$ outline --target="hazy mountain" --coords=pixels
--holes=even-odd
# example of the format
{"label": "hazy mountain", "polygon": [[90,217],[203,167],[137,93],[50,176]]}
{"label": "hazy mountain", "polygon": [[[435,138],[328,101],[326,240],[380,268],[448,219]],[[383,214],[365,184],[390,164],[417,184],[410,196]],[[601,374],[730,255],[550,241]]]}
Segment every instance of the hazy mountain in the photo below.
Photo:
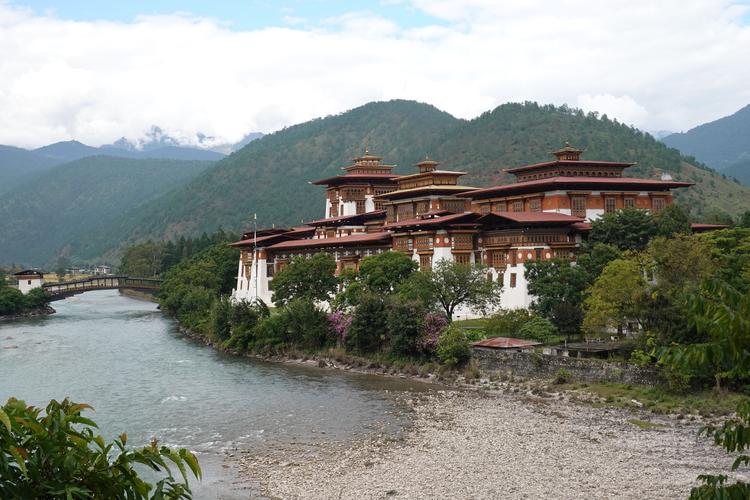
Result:
{"label": "hazy mountain", "polygon": [[228,155],[242,148],[254,140],[258,139],[264,136],[264,134],[260,132],[255,132],[247,134],[243,138],[243,139],[236,143],[229,143],[216,146],[213,146],[209,149]]}
{"label": "hazy mountain", "polygon": [[104,230],[112,226],[125,212],[183,185],[214,163],[210,162],[145,159],[135,159],[95,156],[56,166],[33,178],[20,189],[11,191],[0,199],[0,264],[18,263],[41,265],[48,263],[62,253],[77,255],[87,252],[89,247]]}
{"label": "hazy mountain", "polygon": [[9,191],[17,186],[26,178],[51,167],[58,163],[56,160],[27,150],[10,146],[6,146],[0,145],[0,194]]}
{"label": "hazy mountain", "polygon": [[549,152],[560,147],[566,140],[586,150],[585,159],[637,161],[639,165],[628,170],[629,176],[656,177],[666,170],[676,179],[696,182],[696,186],[678,193],[678,198],[698,216],[710,209],[720,209],[735,214],[750,208],[750,191],[704,167],[692,165],[675,150],[669,148],[649,135],[622,124],[565,107],[541,106],[532,103],[503,105],[472,120],[460,120],[432,106],[409,101],[371,103],[344,113],[290,127],[252,142],[183,186],[128,212],[90,247],[94,254],[110,251],[124,240],[131,242],[146,239],[176,238],[214,230],[220,226],[233,230],[243,229],[251,213],[257,212],[260,225],[288,225],[323,216],[323,189],[307,183],[312,180],[335,175],[368,145],[371,152],[384,157],[386,163],[398,163],[397,172],[414,173],[413,165],[427,155],[440,161],[445,168],[470,172],[462,182],[480,187],[511,180],[501,169],[550,159]]}
{"label": "hazy mountain", "polygon": [[685,155],[690,155],[716,169],[721,170],[741,160],[750,158],[750,104],[731,115],[696,127],[684,133],[678,133],[667,136],[662,139],[665,144],[678,149]]}
{"label": "hazy mountain", "polygon": [[63,141],[38,148],[33,150],[34,153],[50,158],[60,163],[63,163],[90,156],[94,156],[101,153],[98,149],[84,144],[78,141],[73,140],[69,141]]}
{"label": "hazy mountain", "polygon": [[750,187],[750,156],[748,158],[734,162],[721,171],[721,173],[727,176],[734,177],[745,185]]}

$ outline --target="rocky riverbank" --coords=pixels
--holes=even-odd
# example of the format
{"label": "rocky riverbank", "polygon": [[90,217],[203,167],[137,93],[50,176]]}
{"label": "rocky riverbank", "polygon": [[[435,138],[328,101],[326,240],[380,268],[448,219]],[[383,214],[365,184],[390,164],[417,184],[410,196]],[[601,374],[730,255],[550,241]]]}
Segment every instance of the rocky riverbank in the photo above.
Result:
{"label": "rocky riverbank", "polygon": [[699,473],[728,471],[733,459],[706,439],[696,437],[698,423],[621,410],[599,409],[571,401],[566,394],[525,392],[512,384],[501,385],[498,390],[486,391],[455,390],[405,396],[403,403],[412,420],[412,426],[401,436],[395,437],[376,433],[354,444],[299,445],[258,455],[247,452],[239,460],[240,473],[253,482],[259,481],[263,494],[275,498],[561,498],[686,498]]}
{"label": "rocky riverbank", "polygon": [[25,311],[20,313],[9,315],[0,315],[0,321],[11,320],[23,319],[54,314],[57,311],[50,306],[48,304],[47,306],[35,309]]}

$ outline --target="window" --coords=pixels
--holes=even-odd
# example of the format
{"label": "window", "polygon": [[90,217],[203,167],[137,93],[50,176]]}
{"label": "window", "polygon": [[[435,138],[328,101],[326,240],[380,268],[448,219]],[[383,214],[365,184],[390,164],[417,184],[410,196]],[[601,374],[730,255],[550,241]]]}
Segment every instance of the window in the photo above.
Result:
{"label": "window", "polygon": [[423,201],[418,201],[416,204],[416,214],[418,215],[429,212],[429,201],[427,200],[421,200]]}
{"label": "window", "polygon": [[655,197],[653,198],[652,199],[652,207],[653,211],[657,212],[662,210],[665,206],[665,199],[660,197]]}
{"label": "window", "polygon": [[517,277],[516,273],[511,273],[510,276],[510,288],[514,288],[516,287]]}
{"label": "window", "polygon": [[337,217],[338,215],[338,201],[336,201],[331,205],[330,209],[330,213],[329,216],[332,217]]}
{"label": "window", "polygon": [[571,200],[572,215],[578,217],[586,218],[586,198],[583,196],[574,196]]}
{"label": "window", "polygon": [[430,270],[431,268],[432,255],[420,255],[420,270]]}
{"label": "window", "polygon": [[491,252],[491,266],[497,269],[505,267],[506,257],[506,251],[500,251],[496,250]]}
{"label": "window", "polygon": [[456,213],[460,213],[464,212],[466,204],[463,200],[441,200],[442,209]]}
{"label": "window", "polygon": [[485,204],[482,204],[480,207],[480,213],[483,215],[485,215],[489,213],[491,208],[489,203]]}
{"label": "window", "polygon": [[516,200],[518,201],[514,201],[512,206],[513,208],[513,212],[523,212],[524,210],[524,205],[522,200]]}
{"label": "window", "polygon": [[543,256],[543,249],[541,248],[535,248],[535,260],[538,260],[536,261],[542,260]]}
{"label": "window", "polygon": [[627,197],[623,199],[623,204],[625,208],[634,208],[635,206],[635,199],[631,197]]}
{"label": "window", "polygon": [[541,210],[541,199],[537,198],[536,198],[529,200],[529,210],[532,212],[540,212]]}
{"label": "window", "polygon": [[504,202],[496,202],[492,204],[492,211],[497,212],[506,212],[507,210],[507,203],[503,201]]}
{"label": "window", "polygon": [[365,200],[357,200],[356,203],[356,214],[361,214],[365,213]]}
{"label": "window", "polygon": [[454,259],[457,264],[464,265],[469,265],[470,263],[470,254],[468,253],[459,253],[454,255]]}
{"label": "window", "polygon": [[275,266],[273,261],[269,261],[266,265],[267,269],[266,268],[267,277],[272,277],[274,276]]}
{"label": "window", "polygon": [[389,205],[386,209],[386,222],[388,223],[392,223],[396,222],[396,209],[393,205]]}
{"label": "window", "polygon": [[398,216],[398,220],[401,221],[410,219],[414,217],[413,205],[410,203],[405,203],[407,204],[398,205],[397,210]]}
{"label": "window", "polygon": [[460,250],[471,250],[473,247],[473,239],[472,235],[468,234],[457,234],[452,236],[452,248]]}
{"label": "window", "polygon": [[376,200],[374,202],[374,209],[377,211],[383,210],[385,207],[385,203],[384,201]]}
{"label": "window", "polygon": [[616,198],[612,197],[605,197],[605,202],[604,206],[605,210],[605,213],[610,213],[615,211],[616,209]]}

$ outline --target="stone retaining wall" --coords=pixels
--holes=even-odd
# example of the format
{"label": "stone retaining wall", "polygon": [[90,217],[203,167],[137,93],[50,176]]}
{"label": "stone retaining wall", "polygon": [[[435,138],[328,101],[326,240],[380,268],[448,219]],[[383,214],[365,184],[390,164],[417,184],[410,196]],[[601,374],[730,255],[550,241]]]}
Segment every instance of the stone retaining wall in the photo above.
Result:
{"label": "stone retaining wall", "polygon": [[548,355],[533,352],[506,351],[502,350],[473,347],[472,356],[478,363],[481,370],[490,371],[510,372],[523,377],[534,378],[553,378],[561,368],[570,373],[573,381],[605,382],[611,382],[653,385],[659,383],[661,379],[657,371],[651,367],[641,367],[625,363],[608,361],[598,359],[576,358]]}

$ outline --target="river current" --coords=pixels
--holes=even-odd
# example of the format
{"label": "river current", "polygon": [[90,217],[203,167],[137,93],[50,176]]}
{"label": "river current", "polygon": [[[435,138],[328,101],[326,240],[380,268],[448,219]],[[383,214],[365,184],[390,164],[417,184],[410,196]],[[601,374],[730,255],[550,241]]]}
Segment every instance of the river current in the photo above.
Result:
{"label": "river current", "polygon": [[245,498],[258,496],[252,485],[236,477],[232,456],[244,450],[260,453],[269,448],[303,444],[310,446],[321,440],[346,442],[370,432],[400,432],[409,416],[402,412],[394,396],[407,391],[425,390],[421,385],[405,381],[304,367],[268,363],[225,355],[182,336],[173,321],[161,314],[153,303],[128,298],[115,291],[88,292],[53,304],[58,313],[45,317],[0,323],[0,401],[12,396],[38,406],[63,397],[91,404],[96,410],[90,414],[108,439],[127,431],[130,445],[145,445],[153,436],[169,446],[186,447],[197,453],[205,474],[201,484],[191,481],[196,498]]}

